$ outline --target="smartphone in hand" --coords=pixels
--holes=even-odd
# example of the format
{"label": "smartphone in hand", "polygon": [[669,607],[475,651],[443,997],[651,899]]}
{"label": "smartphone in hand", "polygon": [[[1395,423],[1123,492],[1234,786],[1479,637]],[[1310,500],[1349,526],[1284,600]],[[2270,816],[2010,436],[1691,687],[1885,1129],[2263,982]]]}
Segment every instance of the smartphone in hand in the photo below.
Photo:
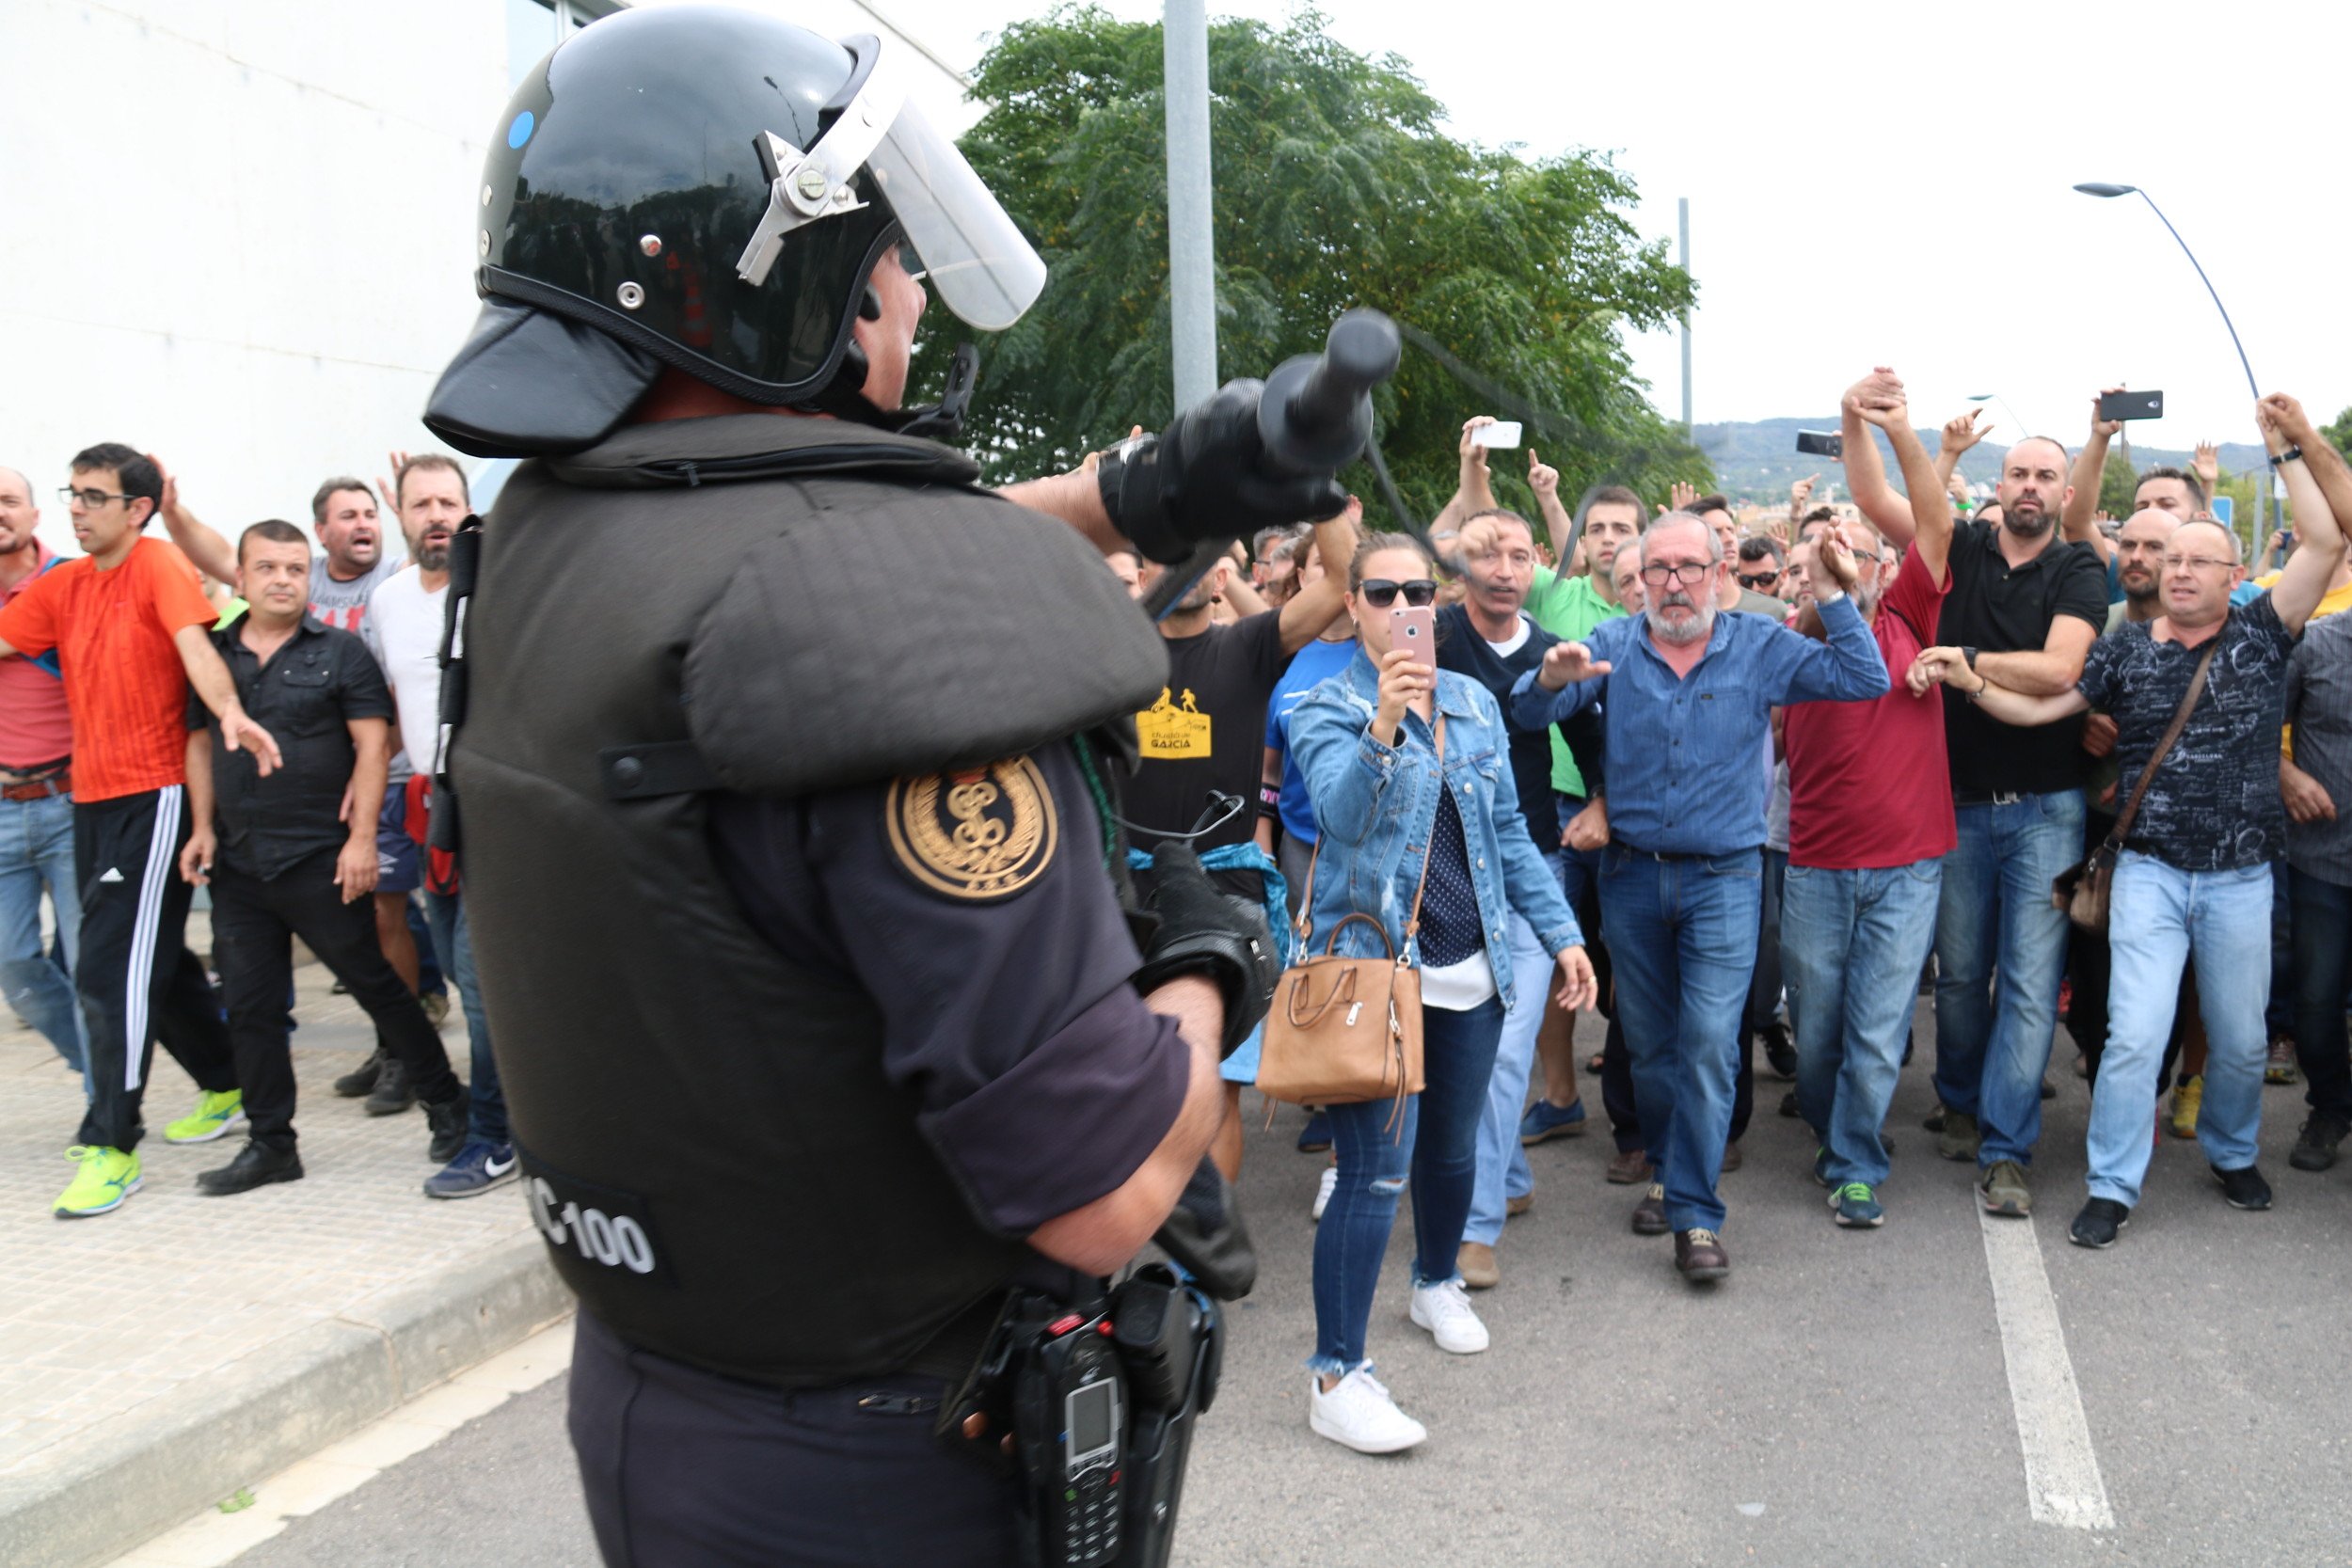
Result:
{"label": "smartphone in hand", "polygon": [[2159,391],[2122,391],[2102,395],[2098,404],[2098,418],[2103,421],[2121,421],[2159,419],[2163,416],[2163,392]]}
{"label": "smartphone in hand", "polygon": [[1436,667],[1435,608],[1426,606],[1418,608],[1401,606],[1391,610],[1391,647],[1411,650],[1415,662]]}
{"label": "smartphone in hand", "polygon": [[1828,433],[1800,430],[1796,437],[1796,449],[1800,453],[1842,459],[1842,435],[1835,432]]}
{"label": "smartphone in hand", "polygon": [[1517,449],[1522,444],[1523,427],[1520,421],[1497,421],[1478,428],[1471,433],[1472,445],[1495,449]]}

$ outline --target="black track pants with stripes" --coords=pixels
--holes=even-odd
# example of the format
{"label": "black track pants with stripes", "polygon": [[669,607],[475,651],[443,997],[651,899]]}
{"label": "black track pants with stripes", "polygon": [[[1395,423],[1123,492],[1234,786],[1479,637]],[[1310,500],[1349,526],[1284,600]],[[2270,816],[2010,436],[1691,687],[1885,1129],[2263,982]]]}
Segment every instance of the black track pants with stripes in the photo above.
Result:
{"label": "black track pants with stripes", "polygon": [[142,1093],[157,1038],[202,1089],[217,1092],[236,1087],[230,1036],[201,963],[184,945],[184,927],[193,889],[180,878],[177,860],[192,831],[183,785],[74,805],[76,867],[81,889],[81,938],[75,978],[88,1036],[90,1097],[79,1141],[130,1151],[140,1140]]}

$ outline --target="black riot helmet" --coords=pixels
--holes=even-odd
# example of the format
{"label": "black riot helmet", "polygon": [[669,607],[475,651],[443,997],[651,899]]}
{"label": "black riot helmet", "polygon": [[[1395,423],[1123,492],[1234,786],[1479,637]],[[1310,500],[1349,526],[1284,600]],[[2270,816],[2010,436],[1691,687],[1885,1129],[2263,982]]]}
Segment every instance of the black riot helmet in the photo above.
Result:
{"label": "black riot helmet", "polygon": [[424,420],[443,440],[476,455],[526,455],[580,450],[612,430],[666,365],[744,400],[899,425],[859,395],[866,367],[850,338],[873,268],[894,245],[959,319],[986,331],[1010,326],[1044,285],[1045,266],[951,142],[908,99],[904,51],[867,36],[835,41],[750,10],[684,5],[627,10],[580,31],[541,60],[517,89],[496,130],[476,205],[481,319],[435,389]]}

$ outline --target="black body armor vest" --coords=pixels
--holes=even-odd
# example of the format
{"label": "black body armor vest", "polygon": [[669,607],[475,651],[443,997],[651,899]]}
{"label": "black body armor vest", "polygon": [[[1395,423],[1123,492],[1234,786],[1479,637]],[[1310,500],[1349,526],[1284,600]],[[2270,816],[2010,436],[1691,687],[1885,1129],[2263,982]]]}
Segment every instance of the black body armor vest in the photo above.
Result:
{"label": "black body armor vest", "polygon": [[907,1366],[945,1326],[981,1308],[1035,1253],[981,1227],[917,1129],[914,1098],[883,1077],[879,1010],[853,979],[791,963],[747,924],[713,858],[705,794],[616,790],[599,753],[689,740],[725,789],[777,797],[980,764],[1057,741],[1149,704],[1167,677],[1159,636],[1075,531],[980,490],[969,460],[931,444],[834,421],[741,415],[631,427],[585,453],[523,465],[485,521],[477,585],[463,625],[468,709],[448,758],[461,816],[468,916],[528,1193],[564,1277],[594,1313],[634,1345],[718,1371],[783,1386],[823,1385]]}

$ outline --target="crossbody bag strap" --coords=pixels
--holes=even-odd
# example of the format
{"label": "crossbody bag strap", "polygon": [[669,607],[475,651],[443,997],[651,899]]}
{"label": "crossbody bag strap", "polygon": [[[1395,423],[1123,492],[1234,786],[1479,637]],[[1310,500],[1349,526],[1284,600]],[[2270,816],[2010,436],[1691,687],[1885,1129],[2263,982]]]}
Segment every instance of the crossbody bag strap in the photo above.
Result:
{"label": "crossbody bag strap", "polygon": [[2158,742],[2107,839],[2110,848],[2122,846],[2154,774],[2183,733],[2206,687],[2209,670],[2224,635],[2218,631],[2199,660],[2184,701]]}
{"label": "crossbody bag strap", "polygon": [[[1430,862],[1434,855],[1434,820],[1433,816],[1432,843],[1424,852],[1424,860],[1405,934],[1405,948],[1409,951],[1417,934]],[[1435,744],[1439,789],[1446,787],[1442,770],[1445,747],[1445,716],[1439,712],[1435,728]]]}

